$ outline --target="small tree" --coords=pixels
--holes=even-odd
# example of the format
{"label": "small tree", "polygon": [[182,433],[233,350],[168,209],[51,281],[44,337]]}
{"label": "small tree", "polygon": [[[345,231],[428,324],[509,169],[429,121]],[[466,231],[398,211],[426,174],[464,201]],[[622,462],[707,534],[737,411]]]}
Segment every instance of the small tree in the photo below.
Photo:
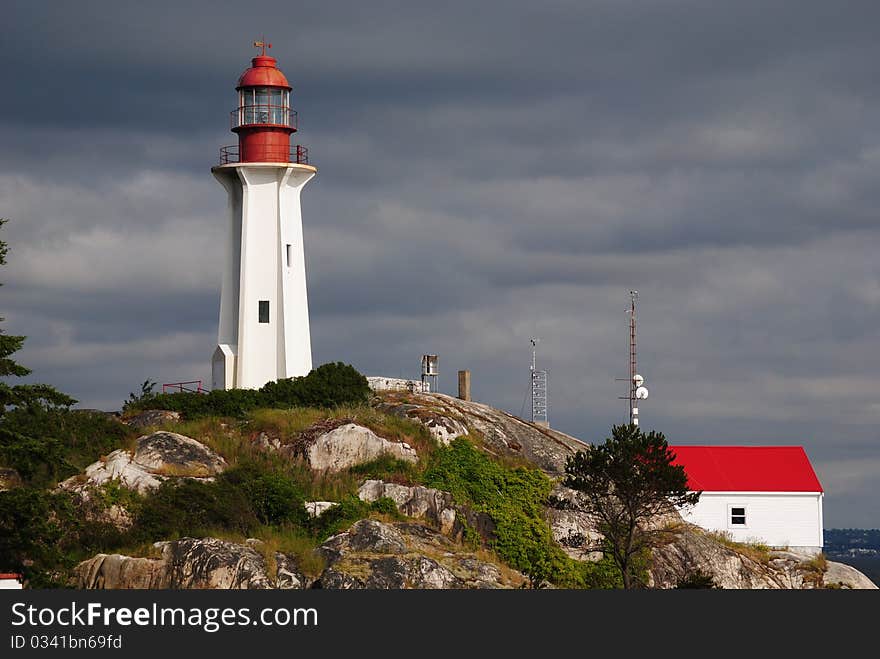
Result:
{"label": "small tree", "polygon": [[615,563],[620,570],[625,589],[642,586],[637,559],[661,541],[664,531],[656,526],[656,518],[679,507],[695,505],[701,493],[687,490],[687,478],[683,467],[673,464],[674,455],[662,433],[652,431],[646,434],[637,425],[621,425],[612,427],[612,435],[605,443],[577,453],[567,460],[565,484],[581,493],[585,510],[595,518]]}
{"label": "small tree", "polygon": [[141,385],[141,390],[140,395],[130,391],[128,399],[123,402],[122,411],[124,412],[133,406],[140,408],[146,403],[156,398],[155,386],[158,384],[154,381],[147,379]]}

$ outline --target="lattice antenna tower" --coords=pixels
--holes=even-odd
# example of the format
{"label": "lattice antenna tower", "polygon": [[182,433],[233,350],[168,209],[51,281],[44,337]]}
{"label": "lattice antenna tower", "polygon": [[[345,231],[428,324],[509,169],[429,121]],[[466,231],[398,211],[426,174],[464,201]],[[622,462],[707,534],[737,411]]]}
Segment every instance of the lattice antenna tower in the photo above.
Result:
{"label": "lattice antenna tower", "polygon": [[534,336],[530,341],[532,348],[532,355],[530,371],[531,387],[531,421],[538,425],[549,427],[548,411],[549,399],[547,381],[548,383],[547,371],[542,369],[537,369],[536,348],[540,339]]}

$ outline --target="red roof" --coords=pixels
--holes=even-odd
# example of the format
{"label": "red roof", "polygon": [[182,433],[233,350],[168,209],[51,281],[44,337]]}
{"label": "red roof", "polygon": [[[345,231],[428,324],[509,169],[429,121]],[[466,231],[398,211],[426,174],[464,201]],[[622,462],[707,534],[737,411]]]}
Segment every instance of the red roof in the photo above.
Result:
{"label": "red roof", "polygon": [[0,579],[17,579],[15,580],[21,579],[22,575],[18,573],[0,573]]}
{"label": "red roof", "polygon": [[257,56],[252,59],[252,67],[246,70],[239,79],[236,89],[244,87],[282,87],[290,90],[291,88],[288,81],[284,75],[276,66],[277,61],[273,58],[268,56]]}
{"label": "red roof", "polygon": [[676,457],[675,463],[684,467],[688,477],[688,487],[694,491],[779,492],[823,492],[822,487],[803,448],[799,446],[670,446]]}

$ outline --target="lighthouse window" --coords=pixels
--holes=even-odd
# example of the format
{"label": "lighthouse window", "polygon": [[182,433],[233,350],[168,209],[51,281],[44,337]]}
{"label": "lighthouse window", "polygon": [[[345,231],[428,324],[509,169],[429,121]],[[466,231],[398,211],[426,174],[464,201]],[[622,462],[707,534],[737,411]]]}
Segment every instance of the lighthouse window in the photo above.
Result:
{"label": "lighthouse window", "polygon": [[291,267],[292,257],[292,245],[287,243],[286,248],[286,263],[287,267]]}
{"label": "lighthouse window", "polygon": [[259,323],[269,323],[269,300],[259,300]]}
{"label": "lighthouse window", "polygon": [[240,91],[240,107],[243,108],[241,120],[243,124],[266,123],[284,125],[289,125],[288,115],[289,101],[289,92],[286,90],[270,88],[250,88]]}

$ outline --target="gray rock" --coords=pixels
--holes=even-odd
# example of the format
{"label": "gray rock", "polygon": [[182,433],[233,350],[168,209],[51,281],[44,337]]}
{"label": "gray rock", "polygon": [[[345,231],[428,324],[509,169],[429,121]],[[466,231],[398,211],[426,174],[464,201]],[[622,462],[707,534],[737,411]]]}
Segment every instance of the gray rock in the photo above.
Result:
{"label": "gray rock", "polygon": [[451,493],[421,486],[407,486],[376,480],[368,480],[358,489],[358,496],[362,501],[373,502],[384,497],[390,498],[394,501],[401,513],[414,518],[427,520],[437,527],[443,533],[448,535],[453,532],[456,520],[456,511]]}
{"label": "gray rock", "polygon": [[210,448],[191,438],[175,433],[160,431],[138,438],[134,455],[123,449],[115,450],[103,459],[88,466],[83,475],[74,476],[59,484],[60,488],[79,493],[87,497],[89,487],[98,487],[111,480],[118,480],[124,486],[142,493],[155,489],[166,479],[172,477],[210,478],[226,469],[226,461]]}
{"label": "gray rock", "polygon": [[[495,454],[526,459],[549,474],[559,475],[563,473],[567,457],[588,447],[586,443],[553,429],[540,427],[501,410],[482,404],[436,393],[413,393],[385,392],[380,394],[375,405],[380,410],[419,422],[426,426],[438,440],[447,442],[471,428],[480,434],[484,448]],[[442,440],[441,426],[446,434]]]}
{"label": "gray rock", "polygon": [[183,538],[175,541],[154,543],[161,554],[158,558],[131,557],[117,554],[100,554],[74,567],[74,585],[81,589],[280,589],[305,588],[310,581],[296,569],[295,560],[283,554],[276,553],[277,574],[274,578],[269,575],[265,559],[253,547],[213,538]]}
{"label": "gray rock", "polygon": [[197,477],[207,477],[221,473],[226,467],[226,461],[211,449],[196,440],[177,433],[160,431],[138,438],[133,462],[155,473],[170,472],[165,475],[179,475]]}
{"label": "gray rock", "polygon": [[359,464],[366,463],[386,455],[408,462],[415,463],[418,459],[416,452],[410,445],[402,442],[392,442],[380,437],[367,428],[355,424],[349,423],[321,435],[306,449],[305,454],[308,464],[313,470],[320,471],[337,472]]}
{"label": "gray rock", "polygon": [[444,413],[433,408],[417,404],[400,403],[402,404],[386,404],[382,406],[384,411],[399,417],[414,421],[424,426],[438,443],[446,446],[454,439],[469,434],[469,429],[463,421],[450,415],[448,412]]}
{"label": "gray rock", "polygon": [[832,561],[828,561],[826,570],[823,581],[826,587],[834,587],[854,589],[878,589],[878,586],[871,581],[867,576],[851,566],[841,563]]}
{"label": "gray rock", "polygon": [[168,410],[146,410],[135,415],[122,419],[123,423],[137,429],[142,429],[150,427],[156,427],[179,422],[181,417],[180,413]]}
{"label": "gray rock", "polygon": [[400,554],[406,552],[406,544],[402,536],[395,527],[373,520],[361,520],[351,527],[348,533],[348,548],[353,551],[362,552]]}
{"label": "gray rock", "polygon": [[363,589],[375,588],[390,589],[411,588],[434,589],[467,588],[519,588],[527,581],[524,576],[507,568],[503,569],[482,560],[438,532],[417,524],[408,523],[388,524],[374,520],[360,520],[348,530],[329,539],[319,549],[329,564],[316,583],[316,587],[328,589]]}
{"label": "gray rock", "polygon": [[651,571],[651,586],[671,589],[680,581],[698,572],[713,577],[716,587],[727,589],[811,589],[828,587],[877,588],[869,579],[853,568],[829,562],[826,569],[820,569],[814,555],[785,551],[765,551],[731,543],[721,542],[712,534],[689,524],[682,524],[671,533],[669,543],[654,549]]}

